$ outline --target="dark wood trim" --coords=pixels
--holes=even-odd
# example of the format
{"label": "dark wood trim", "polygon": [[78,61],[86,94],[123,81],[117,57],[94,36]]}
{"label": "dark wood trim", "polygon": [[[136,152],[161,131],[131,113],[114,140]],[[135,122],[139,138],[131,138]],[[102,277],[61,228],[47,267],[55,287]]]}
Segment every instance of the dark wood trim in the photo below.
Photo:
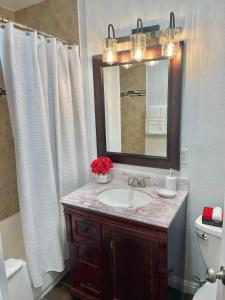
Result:
{"label": "dark wood trim", "polygon": [[167,241],[168,235],[168,229],[140,222],[133,220],[129,220],[129,219],[116,216],[113,216],[108,214],[90,210],[81,208],[73,207],[75,206],[67,204],[62,206],[64,206],[64,212],[66,215],[71,213],[80,216],[80,217],[89,218],[98,222],[103,222],[115,227],[122,227],[130,231],[134,230],[137,234],[139,231],[142,235],[146,234],[150,238],[152,234],[153,231],[155,235],[156,236],[166,241]]}
{"label": "dark wood trim", "polygon": [[[170,60],[168,88],[168,122],[167,145],[167,157],[158,157],[143,155],[122,153],[106,152],[106,145],[105,120],[104,92],[102,68],[110,66],[102,62],[102,56],[98,55],[93,57],[94,94],[95,98],[96,135],[97,143],[97,150],[98,156],[108,156],[116,163],[145,166],[167,169],[172,168],[179,170],[180,168],[180,143],[181,121],[181,109],[182,87],[183,54],[184,52],[184,42],[180,41],[180,50],[178,54]],[[165,57],[161,56],[161,46],[147,47],[146,61],[160,59],[165,59]],[[130,61],[130,55],[129,51],[123,51],[118,53],[118,63],[114,65],[124,64]]]}

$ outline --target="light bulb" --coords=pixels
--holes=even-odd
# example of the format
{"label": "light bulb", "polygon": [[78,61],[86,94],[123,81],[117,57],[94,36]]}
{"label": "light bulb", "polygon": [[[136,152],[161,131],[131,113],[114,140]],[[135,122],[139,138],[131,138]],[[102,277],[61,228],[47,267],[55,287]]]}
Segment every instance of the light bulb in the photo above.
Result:
{"label": "light bulb", "polygon": [[107,49],[106,54],[106,62],[109,64],[113,64],[114,63],[114,59],[113,56],[114,58],[113,51],[111,49]]}
{"label": "light bulb", "polygon": [[143,51],[139,48],[137,48],[134,53],[133,59],[139,62],[143,60]]}
{"label": "light bulb", "polygon": [[173,56],[174,52],[174,43],[171,41],[170,41],[167,46],[166,52],[166,56],[170,58]]}

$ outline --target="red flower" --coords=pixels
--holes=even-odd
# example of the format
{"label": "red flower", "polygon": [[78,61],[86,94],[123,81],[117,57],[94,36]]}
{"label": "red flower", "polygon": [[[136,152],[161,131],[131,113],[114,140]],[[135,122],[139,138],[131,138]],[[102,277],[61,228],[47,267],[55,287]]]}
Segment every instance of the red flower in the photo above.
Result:
{"label": "red flower", "polygon": [[106,157],[100,157],[91,162],[91,166],[92,172],[96,174],[102,174],[104,175],[108,173],[113,167],[112,160],[110,158]]}

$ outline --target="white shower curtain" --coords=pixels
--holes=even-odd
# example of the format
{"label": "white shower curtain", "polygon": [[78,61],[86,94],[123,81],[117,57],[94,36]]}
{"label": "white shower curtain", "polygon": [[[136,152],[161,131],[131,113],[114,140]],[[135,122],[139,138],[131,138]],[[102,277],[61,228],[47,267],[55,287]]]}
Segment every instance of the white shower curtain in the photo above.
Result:
{"label": "white shower curtain", "polygon": [[77,46],[66,46],[52,38],[39,37],[36,32],[28,33],[14,28],[12,23],[0,27],[0,55],[7,94],[15,145],[18,187],[21,215],[26,253],[33,283],[35,287],[41,286],[43,282],[43,275],[50,271],[60,272],[64,269],[65,247],[65,235],[64,220],[60,203],[60,197],[70,192],[88,180],[89,176],[88,167],[87,141],[85,123],[84,101],[82,91],[81,70]]}
{"label": "white shower curtain", "polygon": [[116,152],[122,152],[121,137],[121,108],[120,85],[120,66],[112,66],[114,67],[103,68],[104,88],[105,105],[105,109],[106,117],[105,115],[106,127],[106,137],[107,151]]}

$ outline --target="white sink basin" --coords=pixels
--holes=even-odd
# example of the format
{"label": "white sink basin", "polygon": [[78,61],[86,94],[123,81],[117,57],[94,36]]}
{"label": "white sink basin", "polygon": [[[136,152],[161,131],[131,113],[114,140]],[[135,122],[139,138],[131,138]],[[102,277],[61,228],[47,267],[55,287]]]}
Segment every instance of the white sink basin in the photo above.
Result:
{"label": "white sink basin", "polygon": [[116,188],[114,189],[110,189],[99,193],[97,197],[97,200],[109,206],[117,207],[132,208],[136,208],[144,206],[150,203],[152,199],[150,195],[141,191],[133,189],[120,188]]}

